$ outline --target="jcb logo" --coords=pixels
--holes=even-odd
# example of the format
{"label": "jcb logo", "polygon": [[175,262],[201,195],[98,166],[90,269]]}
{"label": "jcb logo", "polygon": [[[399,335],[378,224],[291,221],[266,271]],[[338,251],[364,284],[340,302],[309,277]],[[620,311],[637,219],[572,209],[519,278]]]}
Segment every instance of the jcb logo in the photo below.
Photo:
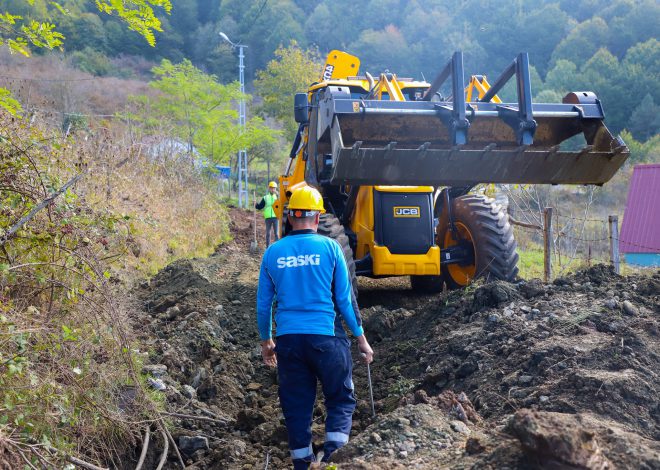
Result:
{"label": "jcb logo", "polygon": [[326,81],[331,79],[332,78],[332,74],[334,70],[334,65],[330,64],[326,64],[324,69],[323,78]]}
{"label": "jcb logo", "polygon": [[420,206],[395,206],[393,209],[395,218],[420,218]]}

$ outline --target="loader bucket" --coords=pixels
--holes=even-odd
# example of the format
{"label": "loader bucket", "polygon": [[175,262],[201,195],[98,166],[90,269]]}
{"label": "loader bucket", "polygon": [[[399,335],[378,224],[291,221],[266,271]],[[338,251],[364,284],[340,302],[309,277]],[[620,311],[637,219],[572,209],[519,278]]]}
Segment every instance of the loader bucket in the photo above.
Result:
{"label": "loader bucket", "polygon": [[[629,151],[620,139],[614,138],[599,118],[583,118],[577,111],[570,115],[542,111],[542,106],[533,114],[537,125],[533,143],[529,145],[517,145],[515,131],[495,113],[475,113],[468,131],[468,142],[463,145],[452,145],[450,132],[430,107],[427,112],[415,113],[405,107],[408,102],[399,102],[400,109],[390,109],[386,112],[337,114],[331,128],[331,138],[334,167],[332,182],[336,184],[367,185],[403,185],[464,186],[482,183],[517,184],[602,184],[608,181],[628,158]],[[562,149],[561,143],[578,134],[583,134],[587,145],[578,150]]]}
{"label": "loader bucket", "polygon": [[[388,101],[361,99],[349,94],[329,90],[319,102],[318,134],[323,138],[329,137],[332,150],[332,183],[337,184],[364,185],[401,185],[470,186],[482,183],[515,184],[603,184],[612,178],[628,157],[629,151],[621,139],[613,136],[603,123],[604,115],[600,102],[592,92],[570,92],[561,103],[532,103],[527,53],[520,53],[478,102],[465,102],[462,53],[457,52],[425,93],[422,101]],[[516,76],[518,103],[495,103],[491,101],[506,82]],[[431,99],[450,76],[453,99],[435,102]],[[580,134],[584,136],[585,145],[578,149],[565,141]]]}

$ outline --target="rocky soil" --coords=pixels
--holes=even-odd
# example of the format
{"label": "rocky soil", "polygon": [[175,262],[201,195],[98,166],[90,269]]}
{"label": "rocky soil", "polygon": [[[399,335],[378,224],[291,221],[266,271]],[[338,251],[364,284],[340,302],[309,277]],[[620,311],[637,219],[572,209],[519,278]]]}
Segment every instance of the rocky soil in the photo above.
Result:
{"label": "rocky soil", "polygon": [[[533,281],[510,284],[497,282],[432,296],[413,295],[406,279],[360,280],[360,301],[367,335],[377,355],[371,369],[377,417],[371,418],[366,368],[354,352],[356,393],[359,399],[351,442],[335,455],[338,469],[435,469],[439,468],[510,469],[660,469],[660,349],[659,340],[660,271],[646,276],[619,277],[606,266],[596,266],[549,284]],[[136,290],[137,324],[149,354],[145,368],[153,387],[161,390],[172,419],[174,436],[188,469],[288,469],[286,431],[277,401],[276,373],[261,364],[254,309],[260,256],[250,254],[251,216],[236,209],[233,213],[235,241],[219,248],[210,258],[176,262]],[[315,409],[315,441],[322,444],[324,409],[320,402]],[[178,460],[172,452],[166,468],[179,468]],[[150,463],[160,455],[156,447]]]}

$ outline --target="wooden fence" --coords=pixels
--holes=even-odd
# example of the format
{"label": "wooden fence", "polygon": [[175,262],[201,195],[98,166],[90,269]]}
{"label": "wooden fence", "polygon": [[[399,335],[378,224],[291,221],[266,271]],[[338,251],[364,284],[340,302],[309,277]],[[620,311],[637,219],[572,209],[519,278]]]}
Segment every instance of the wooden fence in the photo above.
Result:
{"label": "wooden fence", "polygon": [[[553,222],[553,207],[546,207],[543,211],[542,225],[520,221],[510,216],[509,219],[513,225],[542,232],[543,236],[544,266],[544,278],[545,282],[550,282],[553,277],[553,254],[555,243],[556,235],[562,236],[562,233],[556,234]],[[609,252],[609,260],[618,275],[620,271],[619,237],[618,222],[618,216],[614,215],[610,215],[607,222],[608,228]],[[604,241],[604,239],[588,240],[573,237],[569,237],[581,241],[587,242],[598,241]],[[591,255],[591,245],[588,246],[588,261],[590,261]]]}

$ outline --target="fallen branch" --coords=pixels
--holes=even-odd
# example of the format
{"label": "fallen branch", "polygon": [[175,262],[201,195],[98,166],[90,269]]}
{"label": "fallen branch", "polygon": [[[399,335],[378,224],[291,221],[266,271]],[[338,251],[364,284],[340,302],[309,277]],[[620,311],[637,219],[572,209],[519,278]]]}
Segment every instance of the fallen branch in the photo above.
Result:
{"label": "fallen branch", "polygon": [[143,441],[143,445],[142,449],[141,454],[136,467],[135,470],[141,470],[145,460],[149,446],[150,436],[150,428],[148,425],[145,432],[145,435]]}
{"label": "fallen branch", "polygon": [[0,240],[0,245],[4,246],[5,243],[23,226],[28,222],[40,211],[44,208],[51,202],[65,192],[70,187],[78,181],[85,173],[80,173],[70,180],[57,191],[51,194],[31,210],[27,215],[23,217],[14,225],[8,230]]}
{"label": "fallen branch", "polygon": [[25,463],[30,469],[34,470],[38,470],[28,459],[26,455],[19,449],[17,449],[20,456]]}
{"label": "fallen branch", "polygon": [[56,468],[57,466],[38,451],[36,445],[30,445],[29,447],[31,452],[35,454],[43,465],[44,465],[44,468]]}
{"label": "fallen branch", "polygon": [[219,416],[211,411],[193,402],[193,406],[199,411],[204,414],[214,419],[221,421],[225,421],[228,423],[230,420]]}
{"label": "fallen branch", "polygon": [[163,429],[161,429],[161,433],[164,443],[164,448],[158,465],[156,469],[157,470],[161,470],[164,465],[166,461],[169,449],[169,444],[168,437]]}
{"label": "fallen branch", "polygon": [[270,461],[270,451],[268,451],[266,455],[265,464],[264,470],[268,470],[269,465]]}
{"label": "fallen branch", "polygon": [[192,415],[179,413],[161,412],[161,414],[168,416],[184,419],[188,419],[213,422],[220,424],[227,425],[229,421],[209,417]]}
{"label": "fallen branch", "polygon": [[27,457],[18,444],[17,444],[13,442],[9,439],[3,442],[5,442],[14,448],[22,459],[31,469],[36,470],[37,470]]}
{"label": "fallen branch", "polygon": [[77,466],[91,470],[110,470],[104,467],[100,467],[67,454],[65,452],[50,446],[44,446],[49,452],[63,455],[64,459],[69,462]]}
{"label": "fallen branch", "polygon": [[543,227],[542,227],[538,225],[524,222],[516,220],[512,217],[509,214],[509,220],[512,225],[513,225],[539,230],[543,230]]}
{"label": "fallen branch", "polygon": [[20,450],[20,445],[23,445],[36,455],[42,460],[51,463],[36,450],[40,447],[52,454],[60,454],[67,461],[77,466],[91,470],[109,470],[108,468],[100,467],[90,463],[69,455],[63,451],[53,447],[37,443],[36,441],[30,438],[28,444],[22,444],[8,440],[6,441],[16,448]]}
{"label": "fallen branch", "polygon": [[177,446],[171,434],[167,429],[164,422],[161,422],[163,429],[170,441],[174,449],[177,456],[182,469],[186,470],[185,469],[186,466],[184,462]]}
{"label": "fallen branch", "polygon": [[85,468],[89,470],[110,470],[104,467],[100,467],[71,456],[65,455],[65,460],[66,460],[75,465]]}

